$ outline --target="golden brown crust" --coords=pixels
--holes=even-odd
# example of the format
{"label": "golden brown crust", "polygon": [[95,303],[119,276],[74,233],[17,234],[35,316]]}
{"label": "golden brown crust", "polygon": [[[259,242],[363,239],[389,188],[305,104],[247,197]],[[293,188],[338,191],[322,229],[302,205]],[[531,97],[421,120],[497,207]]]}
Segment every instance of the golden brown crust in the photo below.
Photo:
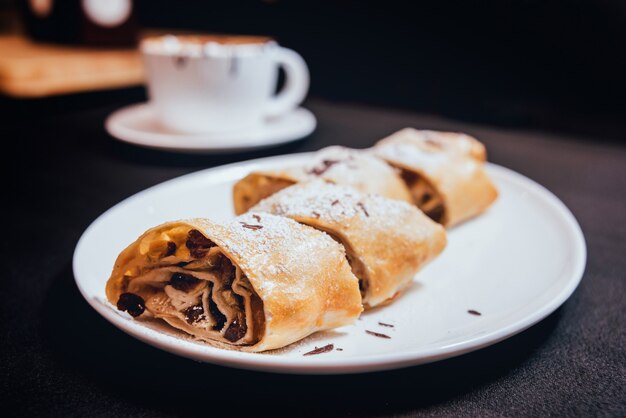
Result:
{"label": "golden brown crust", "polygon": [[233,202],[235,214],[239,215],[246,212],[258,202],[263,199],[284,188],[296,183],[299,180],[287,171],[255,172],[249,174],[234,185],[233,190]]}
{"label": "golden brown crust", "polygon": [[[496,188],[485,171],[483,162],[456,153],[444,152],[438,152],[431,149],[426,149],[417,143],[385,140],[376,144],[374,148],[375,154],[393,166],[411,174],[420,181],[426,181],[437,194],[437,198],[443,203],[444,214],[439,221],[448,228],[482,213],[496,200],[498,193]],[[416,196],[415,204],[420,205],[419,196]]]}
{"label": "golden brown crust", "polygon": [[[326,234],[286,218],[265,214],[250,213],[221,224],[205,219],[196,219],[166,223],[147,231],[119,255],[106,289],[107,297],[114,305],[131,282],[141,276],[141,272],[151,265],[150,252],[159,250],[153,247],[158,238],[190,233],[191,229],[198,231],[216,245],[223,254],[247,277],[252,291],[263,304],[256,304],[257,316],[263,315],[263,331],[256,342],[239,348],[246,351],[262,351],[286,346],[316,331],[347,325],[355,320],[362,310],[357,279],[351,272],[342,247]],[[168,321],[172,325],[192,334],[194,330],[175,321]],[[222,343],[229,341],[217,340]]]}
{"label": "golden brown crust", "polygon": [[322,149],[315,154],[311,162],[302,166],[292,167],[280,170],[273,170],[253,172],[235,184],[233,191],[233,201],[236,214],[244,213],[261,200],[286,187],[299,182],[319,179],[352,187],[362,192],[378,194],[389,198],[411,202],[411,196],[403,181],[399,178],[399,173],[384,162],[365,150],[351,149],[339,146],[333,146]]}
{"label": "golden brown crust", "polygon": [[444,228],[427,217],[412,204],[385,198],[381,196],[361,193],[354,189],[317,180],[293,185],[265,199],[251,210],[259,212],[267,212],[288,217],[327,232],[337,238],[344,246],[352,261],[353,271],[362,282],[363,303],[371,307],[384,303],[396,295],[414,276],[418,271],[440,253],[446,245],[446,234]]}

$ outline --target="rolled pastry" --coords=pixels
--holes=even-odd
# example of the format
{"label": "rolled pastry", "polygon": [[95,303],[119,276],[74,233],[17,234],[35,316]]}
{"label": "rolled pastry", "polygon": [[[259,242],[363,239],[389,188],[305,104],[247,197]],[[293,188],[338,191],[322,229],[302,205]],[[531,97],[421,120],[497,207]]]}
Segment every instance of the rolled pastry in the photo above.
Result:
{"label": "rolled pastry", "polygon": [[421,147],[425,150],[429,150],[435,152],[444,152],[467,157],[484,162],[487,158],[485,146],[475,138],[463,133],[426,130],[419,130],[412,128],[404,128],[381,140],[377,143],[382,145],[397,144],[408,144]]}
{"label": "rolled pastry", "polygon": [[258,212],[266,212],[288,217],[326,232],[343,244],[353,272],[358,278],[363,303],[369,307],[374,307],[392,299],[412,280],[416,272],[441,253],[446,244],[446,232],[442,226],[432,221],[412,204],[371,194],[363,194],[351,188],[318,180],[296,184],[284,189],[263,200],[251,210]]}
{"label": "rolled pastry", "polygon": [[379,194],[392,199],[402,200],[412,202],[410,193],[396,170],[367,151],[354,149],[338,146],[331,146],[318,151],[309,163],[303,166],[297,166],[279,170],[256,171],[250,174],[236,183],[233,189],[234,208],[236,214],[244,213],[261,200],[284,188],[299,182],[320,178],[335,183],[350,186],[364,192]]}
{"label": "rolled pastry", "polygon": [[401,171],[401,175],[412,194],[414,203],[431,218],[447,227],[450,227],[478,215],[484,211],[494,202],[498,195],[497,190],[485,171],[483,162],[457,152],[446,152],[418,141],[407,141],[403,139],[386,138],[378,142],[374,148],[374,153]]}
{"label": "rolled pastry", "polygon": [[266,214],[249,213],[222,224],[203,219],[170,222],[148,230],[119,255],[106,288],[108,301],[134,316],[161,318],[172,326],[205,341],[213,341],[222,346],[257,352],[286,346],[314,332],[353,323],[362,310],[358,282],[346,260],[343,247],[326,234],[287,218]]}

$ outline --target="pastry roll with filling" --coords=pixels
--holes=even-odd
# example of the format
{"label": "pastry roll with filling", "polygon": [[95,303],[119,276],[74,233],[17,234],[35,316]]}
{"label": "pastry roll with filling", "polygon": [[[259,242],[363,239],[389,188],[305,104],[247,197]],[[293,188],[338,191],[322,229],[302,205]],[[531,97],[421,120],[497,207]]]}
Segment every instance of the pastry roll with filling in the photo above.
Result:
{"label": "pastry roll with filling", "polygon": [[335,183],[350,186],[360,191],[382,195],[389,198],[411,202],[411,194],[395,169],[365,150],[352,149],[339,146],[331,146],[316,152],[309,163],[302,166],[289,167],[285,169],[260,171],[254,172],[237,182],[233,189],[234,210],[236,214],[244,213],[261,200],[280,190],[296,183],[320,178]]}
{"label": "pastry roll with filling", "polygon": [[457,153],[443,151],[416,141],[396,141],[382,140],[374,146],[374,153],[399,170],[412,195],[415,204],[432,219],[447,227],[451,227],[482,213],[495,201],[498,195],[497,189],[485,171],[483,162]]}
{"label": "pastry roll with filling", "polygon": [[345,247],[347,257],[353,272],[358,279],[363,302],[366,307],[373,307],[392,300],[413,278],[418,271],[443,251],[446,244],[446,233],[444,228],[426,216],[412,204],[371,194],[363,194],[352,188],[317,180],[297,184],[284,189],[263,200],[251,210],[258,212],[266,212],[290,218],[328,233]]}
{"label": "pastry roll with filling", "polygon": [[426,150],[430,150],[434,152],[443,152],[472,158],[478,161],[486,161],[487,157],[485,146],[475,138],[463,133],[426,130],[419,130],[412,128],[404,128],[381,140],[377,143],[381,145],[398,144],[406,144],[421,147]]}
{"label": "pastry roll with filling", "polygon": [[150,229],[120,253],[106,287],[107,298],[113,305],[137,318],[160,318],[172,326],[202,340],[213,342],[220,346],[256,352],[283,347],[315,332],[350,324],[358,317],[362,310],[358,281],[351,271],[342,246],[325,233],[287,218],[266,214],[249,213],[222,224],[203,219],[170,222]]}

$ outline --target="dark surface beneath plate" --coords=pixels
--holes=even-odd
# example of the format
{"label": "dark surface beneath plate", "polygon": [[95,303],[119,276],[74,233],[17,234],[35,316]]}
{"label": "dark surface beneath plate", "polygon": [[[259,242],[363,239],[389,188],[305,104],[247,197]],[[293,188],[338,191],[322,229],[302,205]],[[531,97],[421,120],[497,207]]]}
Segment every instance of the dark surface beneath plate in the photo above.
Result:
{"label": "dark surface beneath plate", "polygon": [[[409,112],[311,100],[305,104],[318,118],[318,129],[307,139],[283,146],[255,152],[213,156],[172,154],[130,146],[110,138],[103,130],[103,121],[116,107],[65,112],[13,122],[8,119],[3,126],[5,185],[8,190],[3,209],[7,223],[1,256],[8,273],[0,283],[2,413],[24,416],[169,416],[173,415],[338,416],[394,415],[481,416],[626,416],[625,302],[626,286],[626,148],[603,138],[565,136],[536,131],[498,129]],[[266,156],[315,150],[336,143],[358,148],[371,146],[377,139],[405,126],[466,131],[485,142],[492,162],[513,169],[546,186],[570,208],[582,226],[589,252],[585,276],[573,296],[555,313],[523,333],[488,348],[450,360],[393,371],[341,376],[297,376],[245,371],[198,363],[163,352],[129,337],[101,318],[81,297],[74,282],[71,263],[74,247],[86,227],[102,212],[132,194],[173,177],[225,163]]]}

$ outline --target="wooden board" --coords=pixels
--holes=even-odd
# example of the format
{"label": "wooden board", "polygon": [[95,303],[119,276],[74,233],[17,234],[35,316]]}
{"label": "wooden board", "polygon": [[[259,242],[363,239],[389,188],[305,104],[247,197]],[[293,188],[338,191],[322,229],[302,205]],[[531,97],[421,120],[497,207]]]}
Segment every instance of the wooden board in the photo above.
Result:
{"label": "wooden board", "polygon": [[100,49],[36,43],[20,35],[2,35],[0,39],[0,92],[13,97],[40,97],[79,92],[132,86],[142,84],[144,80],[143,64],[138,49]]}

